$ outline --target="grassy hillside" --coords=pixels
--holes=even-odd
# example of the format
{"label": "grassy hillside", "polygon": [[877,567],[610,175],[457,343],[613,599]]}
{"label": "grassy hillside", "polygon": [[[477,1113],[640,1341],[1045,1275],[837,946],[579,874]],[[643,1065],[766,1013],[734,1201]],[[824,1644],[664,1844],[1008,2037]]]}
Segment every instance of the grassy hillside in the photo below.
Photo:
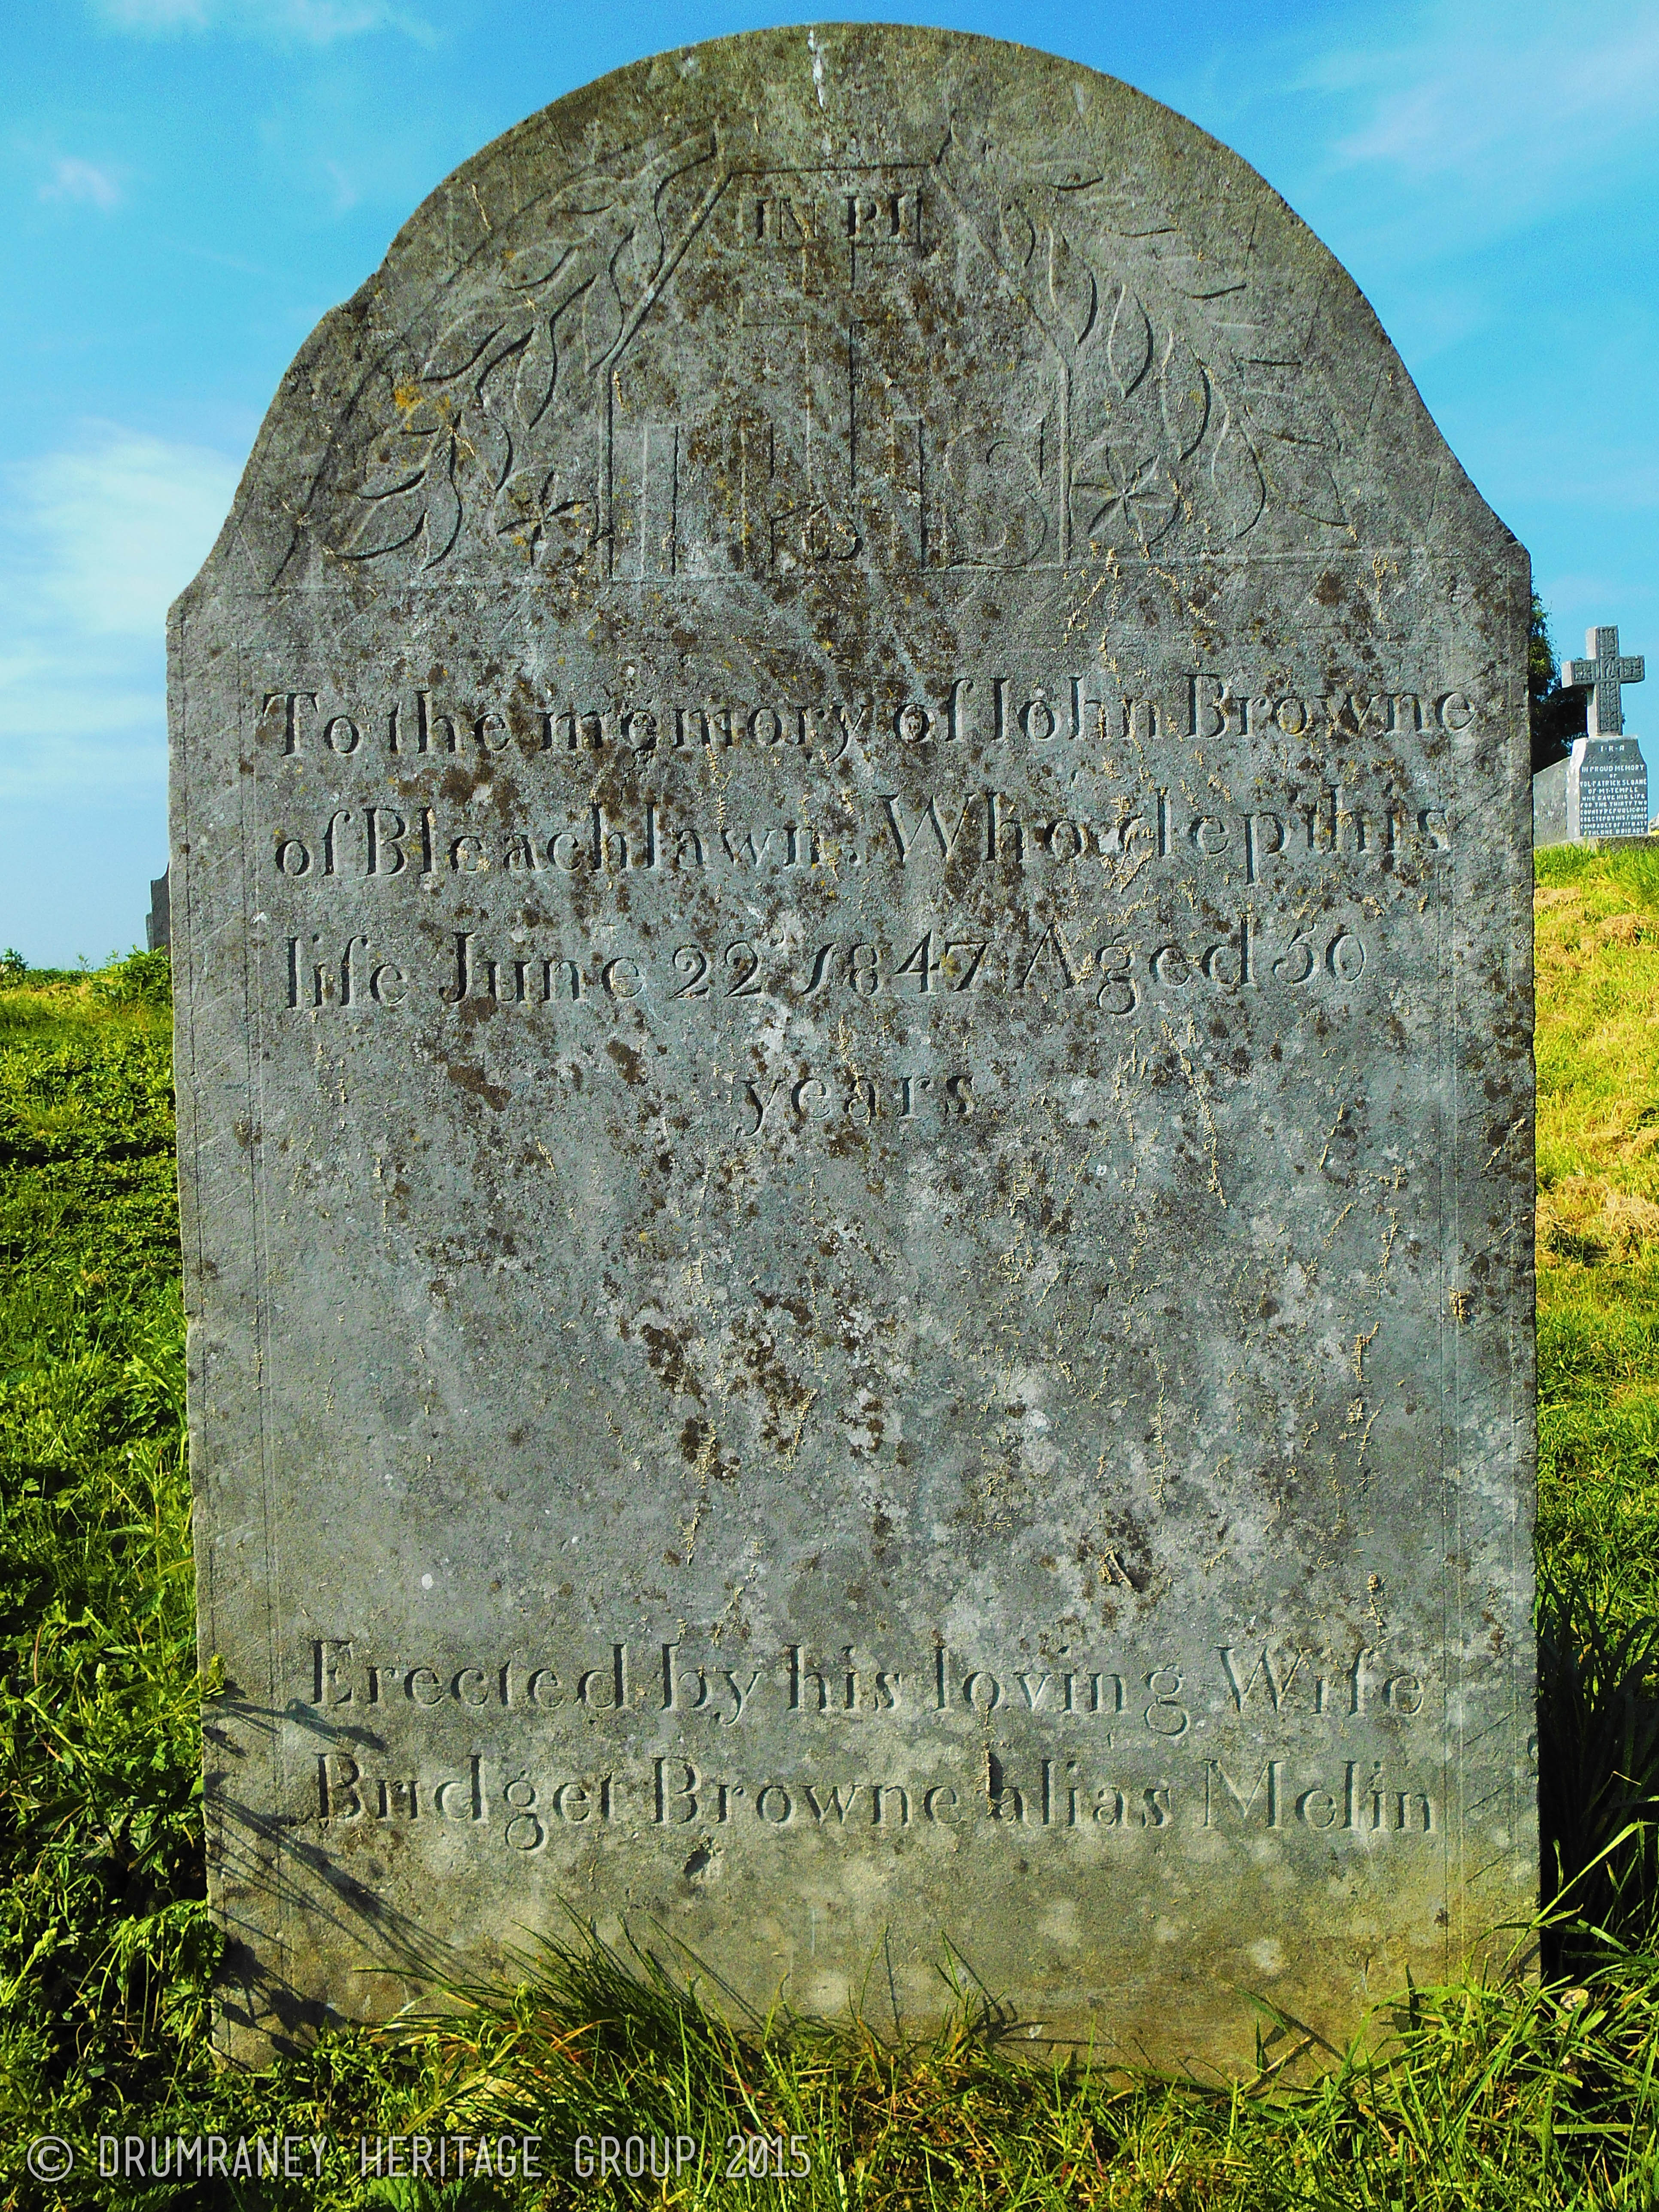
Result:
{"label": "grassy hillside", "polygon": [[106,2077],[160,2085],[169,2045],[200,2032],[202,1972],[212,1950],[201,1875],[188,1497],[180,1449],[183,1386],[166,957],[142,956],[90,978],[40,979],[0,992],[0,1630],[4,1768],[0,1788],[0,2099],[10,2120]]}
{"label": "grassy hillside", "polygon": [[[831,2031],[774,2021],[731,2029],[677,1989],[580,1940],[548,1953],[516,1996],[483,1998],[440,2031],[350,2034],[258,2081],[217,2076],[203,2038],[217,1941],[202,1902],[197,1682],[192,1635],[164,956],[138,956],[89,976],[0,974],[0,2207],[130,2206],[797,2205],[848,2212],[1058,2205],[1138,2212],[1273,2212],[1273,2208],[1636,2208],[1659,2197],[1659,1883],[1650,1795],[1659,1761],[1659,854],[1547,854],[1539,866],[1541,1765],[1547,1853],[1557,1881],[1591,1865],[1543,1934],[1544,1978],[1399,1992],[1370,2057],[1302,2051],[1238,2089],[1214,2090],[1022,2063],[969,2001],[940,2036],[896,2052],[854,2025]],[[95,2138],[210,2134],[329,2136],[323,2180],[100,2179]],[[359,2173],[358,2136],[479,2133],[539,2134],[543,2179],[435,2183]],[[580,2178],[572,2169],[578,2136],[690,2136],[696,2148],[673,2180]],[[803,2180],[726,2179],[729,2136],[802,2136]],[[76,2147],[80,2163],[61,2184],[30,2179],[23,2148],[48,2131]]]}
{"label": "grassy hillside", "polygon": [[1659,1613],[1659,855],[1637,848],[1602,855],[1560,848],[1540,856],[1536,906],[1540,1121],[1538,1139],[1541,1486],[1540,1555],[1557,1573],[1578,1577],[1593,1594],[1603,1620],[1632,1623]]}

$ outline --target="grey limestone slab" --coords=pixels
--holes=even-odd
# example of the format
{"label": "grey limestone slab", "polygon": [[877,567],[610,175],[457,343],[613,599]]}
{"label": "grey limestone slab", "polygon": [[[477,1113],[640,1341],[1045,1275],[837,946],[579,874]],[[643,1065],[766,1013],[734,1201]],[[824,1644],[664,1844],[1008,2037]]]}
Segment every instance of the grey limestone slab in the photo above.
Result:
{"label": "grey limestone slab", "polygon": [[533,115],[438,189],[285,376],[218,545],[172,617],[173,901],[202,1647],[225,1678],[207,1713],[212,1898],[230,1936],[219,2036],[252,2058],[337,2018],[384,2014],[443,1972],[482,1977],[575,1912],[709,1966],[753,2002],[937,2012],[950,1954],[1035,2032],[1164,2064],[1252,2063],[1255,1992],[1339,2041],[1377,1997],[1452,1967],[1534,1898],[1531,1009],[1525,555],[1469,485],[1355,285],[1263,181],[1194,126],[1121,84],[1012,45],[912,28],[762,32],[644,61]]}
{"label": "grey limestone slab", "polygon": [[1534,850],[1567,842],[1567,781],[1571,760],[1563,758],[1549,763],[1533,776],[1533,842]]}

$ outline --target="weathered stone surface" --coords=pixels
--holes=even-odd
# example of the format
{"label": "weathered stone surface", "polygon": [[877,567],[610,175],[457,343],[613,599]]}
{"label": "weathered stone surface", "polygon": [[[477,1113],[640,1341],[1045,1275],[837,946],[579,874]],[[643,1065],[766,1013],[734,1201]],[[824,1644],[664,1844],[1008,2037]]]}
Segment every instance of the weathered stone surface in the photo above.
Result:
{"label": "weathered stone surface", "polygon": [[1257,176],[1194,127],[1118,83],[1013,46],[914,29],[762,33],[641,64],[532,118],[439,190],[286,378],[220,544],[173,620],[174,894],[204,1651],[226,1662],[208,1745],[215,1899],[234,1938],[222,2032],[235,2050],[398,2004],[434,1962],[479,1974],[563,1905],[694,1948],[747,1994],[830,2010],[876,1985],[918,2017],[938,2005],[945,1944],[1029,2021],[1159,2062],[1247,2059],[1254,1990],[1340,2039],[1373,1996],[1448,1966],[1533,1894],[1529,941],[1525,556],[1468,484],[1353,284]]}
{"label": "weathered stone surface", "polygon": [[1568,842],[1567,820],[1568,817],[1567,788],[1571,763],[1570,757],[1550,763],[1533,776],[1533,843],[1535,849]]}

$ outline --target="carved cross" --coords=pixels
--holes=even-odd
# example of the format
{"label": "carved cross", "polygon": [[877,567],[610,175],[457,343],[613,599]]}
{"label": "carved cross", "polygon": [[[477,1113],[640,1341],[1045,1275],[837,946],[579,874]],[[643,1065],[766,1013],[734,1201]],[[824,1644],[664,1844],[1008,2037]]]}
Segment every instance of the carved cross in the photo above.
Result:
{"label": "carved cross", "polygon": [[1587,650],[1594,658],[1567,662],[1562,672],[1563,687],[1589,689],[1591,694],[1588,705],[1588,732],[1592,738],[1618,735],[1623,732],[1621,685],[1644,681],[1644,661],[1642,656],[1620,656],[1617,626],[1593,628],[1586,633]]}

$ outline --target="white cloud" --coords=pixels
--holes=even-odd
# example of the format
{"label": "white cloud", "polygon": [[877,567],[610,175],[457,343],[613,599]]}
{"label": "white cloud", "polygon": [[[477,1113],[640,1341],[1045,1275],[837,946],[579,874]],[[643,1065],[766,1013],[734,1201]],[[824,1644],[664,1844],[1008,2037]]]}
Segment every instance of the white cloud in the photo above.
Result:
{"label": "white cloud", "polygon": [[217,451],[98,426],[82,447],[14,465],[8,471],[41,562],[39,589],[98,635],[149,636],[164,620],[167,607],[205,558],[234,495],[240,465]]}
{"label": "white cloud", "polygon": [[1273,35],[1226,46],[1218,66],[1194,63],[1190,84],[1159,87],[1259,167],[1359,281],[1419,378],[1429,363],[1487,343],[1494,328],[1520,331],[1519,302],[1530,303],[1525,345],[1535,355],[1543,320],[1577,291],[1587,338],[1601,317],[1628,315],[1633,302],[1629,283],[1608,284],[1600,262],[1645,242],[1642,217],[1659,187],[1659,8],[1655,0],[1604,0],[1593,10],[1556,0],[1401,0],[1385,10],[1359,0],[1316,0]]}
{"label": "white cloud", "polygon": [[100,167],[76,157],[59,157],[53,161],[51,178],[40,187],[39,197],[44,201],[62,201],[92,205],[106,213],[119,204],[124,195],[117,173],[109,167]]}
{"label": "white cloud", "polygon": [[155,790],[166,777],[164,641],[166,608],[205,559],[235,492],[240,460],[211,449],[126,431],[112,425],[90,425],[76,446],[11,465],[0,472],[7,521],[0,538],[0,595],[9,611],[0,677],[0,794],[15,797],[93,790]]}
{"label": "white cloud", "polygon": [[356,179],[348,169],[335,159],[325,157],[320,166],[331,185],[333,212],[337,215],[345,214],[359,204],[362,194]]}
{"label": "white cloud", "polygon": [[1632,158],[1650,159],[1659,118],[1659,16],[1649,0],[1616,0],[1593,11],[1563,9],[1553,0],[1427,0],[1375,47],[1334,49],[1305,71],[1304,82],[1357,111],[1330,147],[1329,165],[1337,172],[1391,173],[1392,188],[1414,195],[1459,190],[1466,196],[1450,226],[1513,227],[1563,197],[1602,187],[1608,169]]}
{"label": "white cloud", "polygon": [[284,44],[329,45],[338,40],[381,29],[394,29],[426,44],[432,40],[430,27],[388,0],[94,0],[98,14],[112,28],[153,35],[220,29]]}
{"label": "white cloud", "polygon": [[99,0],[98,13],[114,27],[150,32],[165,32],[185,28],[204,29],[208,25],[210,14],[208,0]]}

